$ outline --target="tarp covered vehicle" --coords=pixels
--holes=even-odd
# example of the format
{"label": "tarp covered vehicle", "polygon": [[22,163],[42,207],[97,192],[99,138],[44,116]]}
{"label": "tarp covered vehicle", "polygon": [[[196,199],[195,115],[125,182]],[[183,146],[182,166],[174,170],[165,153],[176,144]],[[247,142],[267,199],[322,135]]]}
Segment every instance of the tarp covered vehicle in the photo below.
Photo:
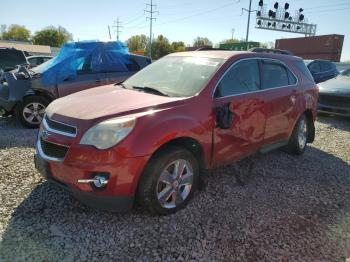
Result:
{"label": "tarp covered vehicle", "polygon": [[5,72],[0,80],[0,111],[6,114],[16,113],[16,115],[23,125],[32,128],[38,127],[44,115],[45,109],[50,102],[57,98],[62,97],[83,90],[99,86],[115,83],[119,83],[127,79],[133,74],[152,62],[148,57],[129,54],[128,49],[120,42],[107,42],[87,41],[85,42],[75,42],[64,45],[57,56],[35,68],[30,69],[22,67],[17,70],[9,72]]}

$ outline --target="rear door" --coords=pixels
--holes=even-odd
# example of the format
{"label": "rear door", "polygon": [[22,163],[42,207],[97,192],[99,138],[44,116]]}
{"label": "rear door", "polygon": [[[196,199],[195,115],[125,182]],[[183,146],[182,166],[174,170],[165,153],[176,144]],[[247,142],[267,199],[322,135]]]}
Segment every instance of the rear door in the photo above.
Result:
{"label": "rear door", "polygon": [[[217,116],[217,122],[214,131],[214,165],[217,166],[228,164],[250,154],[258,149],[263,141],[265,125],[265,118],[263,112],[263,101],[261,98],[259,64],[258,59],[244,59],[233,64],[229,70],[227,70],[222,78],[219,82],[214,95],[214,105]],[[227,127],[220,126],[221,119],[226,119]]]}
{"label": "rear door", "polygon": [[289,127],[292,120],[298,95],[297,80],[293,73],[289,70],[285,64],[278,60],[262,59],[261,64],[262,69],[261,71],[262,87],[263,91],[261,93],[264,103],[263,113],[266,118],[266,125],[264,135],[264,144],[268,144],[282,142],[288,139],[289,131]]}

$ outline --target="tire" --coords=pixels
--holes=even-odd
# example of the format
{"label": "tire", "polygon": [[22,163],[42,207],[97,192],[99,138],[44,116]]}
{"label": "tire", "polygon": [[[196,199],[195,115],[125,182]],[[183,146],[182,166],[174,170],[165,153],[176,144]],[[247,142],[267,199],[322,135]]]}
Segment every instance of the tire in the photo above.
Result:
{"label": "tire", "polygon": [[50,102],[47,98],[40,96],[34,95],[32,96],[26,97],[23,101],[23,102],[18,104],[16,110],[16,116],[24,127],[31,128],[37,128],[39,127],[45,112],[46,107],[47,107]]}
{"label": "tire", "polygon": [[[164,215],[172,214],[184,208],[188,204],[199,184],[199,169],[197,161],[193,154],[187,150],[180,147],[174,147],[172,146],[158,152],[150,161],[147,165],[141,177],[137,192],[137,200],[142,206],[153,214]],[[183,166],[183,172],[175,172],[175,166],[178,165]]]}
{"label": "tire", "polygon": [[304,153],[306,149],[307,146],[309,129],[307,118],[303,113],[298,120],[293,130],[292,134],[290,138],[287,146],[286,149],[287,152],[294,155],[300,155]]}

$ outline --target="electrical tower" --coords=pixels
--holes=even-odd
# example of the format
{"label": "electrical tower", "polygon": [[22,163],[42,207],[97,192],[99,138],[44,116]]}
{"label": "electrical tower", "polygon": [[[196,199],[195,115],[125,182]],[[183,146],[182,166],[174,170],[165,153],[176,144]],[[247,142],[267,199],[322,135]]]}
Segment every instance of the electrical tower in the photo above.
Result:
{"label": "electrical tower", "polygon": [[121,26],[121,20],[120,22],[119,18],[118,16],[116,21],[114,21],[113,28],[115,29],[114,32],[115,32],[117,37],[117,41],[119,41],[119,39],[120,33],[123,31],[119,30],[124,26]]}
{"label": "electrical tower", "polygon": [[153,0],[150,0],[150,4],[146,4],[146,10],[144,10],[144,12],[149,14],[150,15],[146,17],[146,21],[149,20],[150,22],[150,28],[149,45],[149,56],[151,60],[152,58],[152,40],[153,34],[152,36],[153,24],[153,20],[157,20],[156,19],[154,16],[155,12],[157,14],[159,14],[159,12],[154,10],[157,8],[157,7],[158,6],[153,4]]}

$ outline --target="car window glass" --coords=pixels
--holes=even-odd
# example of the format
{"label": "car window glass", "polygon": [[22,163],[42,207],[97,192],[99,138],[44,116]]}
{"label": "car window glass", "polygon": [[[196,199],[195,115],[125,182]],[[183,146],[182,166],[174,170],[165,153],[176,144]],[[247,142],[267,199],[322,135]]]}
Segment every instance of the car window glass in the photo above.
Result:
{"label": "car window glass", "polygon": [[309,65],[308,67],[309,69],[312,73],[318,73],[321,71],[320,64],[318,62],[314,62],[310,64]]}
{"label": "car window glass", "polygon": [[89,56],[80,58],[75,61],[78,63],[77,71],[77,74],[88,74],[92,73],[91,66],[91,55]]}
{"label": "car window glass", "polygon": [[322,61],[321,64],[321,71],[324,72],[324,71],[328,71],[332,70],[332,64],[330,62]]}
{"label": "car window glass", "polygon": [[260,89],[260,78],[258,61],[254,59],[255,60],[245,60],[238,63],[231,68],[224,76],[220,82],[217,88],[215,96],[218,97],[223,97],[227,96],[234,95],[256,91]]}
{"label": "car window glass", "polygon": [[295,85],[297,82],[297,80],[293,73],[289,70],[287,68],[288,75],[289,85]]}
{"label": "car window glass", "polygon": [[289,85],[289,81],[288,72],[286,68],[282,64],[274,62],[264,61],[262,65],[262,88],[265,89],[287,86]]}

